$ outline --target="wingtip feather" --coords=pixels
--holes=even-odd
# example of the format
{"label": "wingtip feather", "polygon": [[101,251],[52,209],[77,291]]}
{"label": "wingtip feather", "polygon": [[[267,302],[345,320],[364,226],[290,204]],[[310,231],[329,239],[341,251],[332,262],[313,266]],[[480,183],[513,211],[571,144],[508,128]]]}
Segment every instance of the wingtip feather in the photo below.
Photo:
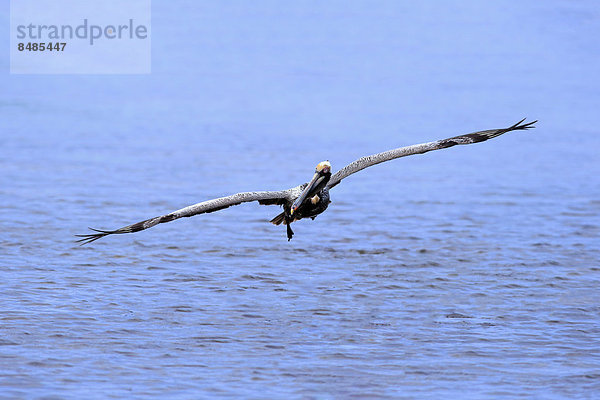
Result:
{"label": "wingtip feather", "polygon": [[79,245],[82,246],[91,243],[105,236],[112,234],[114,232],[99,230],[94,228],[88,227],[91,231],[97,232],[99,233],[85,234],[77,234],[73,236],[80,238],[74,242],[79,243]]}

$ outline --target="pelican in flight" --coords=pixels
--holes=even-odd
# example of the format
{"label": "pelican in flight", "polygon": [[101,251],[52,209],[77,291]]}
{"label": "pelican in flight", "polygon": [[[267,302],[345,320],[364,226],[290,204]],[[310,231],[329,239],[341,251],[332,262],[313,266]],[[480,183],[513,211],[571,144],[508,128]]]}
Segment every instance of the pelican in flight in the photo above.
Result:
{"label": "pelican in flight", "polygon": [[158,224],[172,221],[184,217],[213,212],[246,202],[258,201],[261,205],[279,205],[283,207],[283,211],[269,222],[276,225],[285,224],[286,228],[288,241],[292,238],[293,234],[290,224],[304,218],[310,218],[314,220],[316,216],[325,211],[331,201],[329,191],[347,177],[368,167],[398,158],[456,146],[482,142],[512,131],[534,128],[536,121],[524,123],[525,119],[507,128],[487,130],[461,135],[446,139],[403,147],[368,156],[362,157],[344,167],[332,175],[330,161],[322,161],[316,167],[314,175],[310,182],[286,190],[276,191],[242,192],[229,196],[210,200],[198,203],[161,216],[155,217],[114,230],[102,230],[90,228],[94,233],[78,235],[81,239],[76,241],[82,244],[87,244],[106,236],[116,234],[134,233],[150,228]]}

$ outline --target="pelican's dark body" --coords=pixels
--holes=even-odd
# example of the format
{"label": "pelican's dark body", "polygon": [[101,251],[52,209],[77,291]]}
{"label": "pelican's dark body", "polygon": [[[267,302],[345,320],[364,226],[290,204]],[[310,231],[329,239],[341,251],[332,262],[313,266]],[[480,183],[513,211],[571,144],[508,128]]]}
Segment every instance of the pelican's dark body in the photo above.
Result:
{"label": "pelican's dark body", "polygon": [[284,211],[270,221],[277,225],[284,223],[287,227],[288,242],[294,234],[290,226],[292,222],[305,218],[310,218],[314,219],[318,215],[326,210],[330,202],[329,189],[327,185],[331,177],[331,173],[328,169],[327,172],[318,172],[312,182],[304,185],[302,194],[296,198],[293,202],[287,202],[283,205]]}
{"label": "pelican's dark body", "polygon": [[314,219],[317,215],[325,211],[330,203],[329,189],[325,187],[315,195],[318,196],[318,201],[315,203],[311,202],[315,194],[306,199],[293,215],[290,214],[291,204],[286,204],[284,207],[284,213],[287,217],[290,223],[305,218],[310,218]]}
{"label": "pelican's dark body", "polygon": [[326,210],[330,202],[329,188],[325,187],[321,191],[317,193],[319,199],[314,205],[310,198],[304,204],[304,206],[296,211],[293,216],[294,220],[298,220],[309,217],[313,219],[318,215]]}

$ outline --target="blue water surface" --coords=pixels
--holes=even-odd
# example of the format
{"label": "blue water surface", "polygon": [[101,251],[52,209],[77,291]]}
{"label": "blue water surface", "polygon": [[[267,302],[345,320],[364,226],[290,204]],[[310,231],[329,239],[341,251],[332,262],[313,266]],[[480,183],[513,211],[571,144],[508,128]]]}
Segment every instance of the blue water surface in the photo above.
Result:
{"label": "blue water surface", "polygon": [[[199,2],[153,1],[151,75],[9,75],[8,50],[0,57],[0,201],[0,398],[497,398],[592,398],[600,396],[600,114],[600,9],[595,1],[398,1]],[[73,237],[91,227],[113,229],[205,200],[241,191],[286,189],[309,180],[318,161],[331,160],[334,171],[365,154],[485,129],[505,127],[525,117],[539,120],[536,130],[510,133],[488,142],[401,159],[360,172],[331,191],[333,204],[315,220],[295,223],[296,236],[288,243],[284,229],[267,223],[280,209],[250,204],[166,224],[136,234],[109,237],[80,248]],[[1,8],[0,36],[8,47],[8,3]]]}

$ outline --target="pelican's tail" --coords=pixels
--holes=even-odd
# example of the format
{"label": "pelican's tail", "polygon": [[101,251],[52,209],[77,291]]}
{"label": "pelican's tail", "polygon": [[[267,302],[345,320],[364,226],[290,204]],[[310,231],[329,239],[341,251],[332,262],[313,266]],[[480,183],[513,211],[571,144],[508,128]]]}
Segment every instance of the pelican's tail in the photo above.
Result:
{"label": "pelican's tail", "polygon": [[285,220],[285,212],[282,212],[272,219],[270,222],[276,225],[279,225],[283,223],[286,224],[288,223]]}

